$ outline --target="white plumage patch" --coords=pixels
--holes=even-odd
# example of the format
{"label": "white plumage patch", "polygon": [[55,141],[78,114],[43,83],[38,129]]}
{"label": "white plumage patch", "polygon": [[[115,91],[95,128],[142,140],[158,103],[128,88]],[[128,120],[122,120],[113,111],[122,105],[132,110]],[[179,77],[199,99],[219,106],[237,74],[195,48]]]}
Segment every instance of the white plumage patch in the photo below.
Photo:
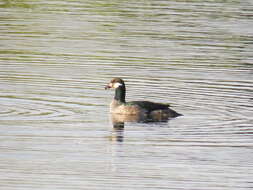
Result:
{"label": "white plumage patch", "polygon": [[122,84],[118,82],[117,82],[113,84],[113,88],[119,88],[117,87],[122,86]]}

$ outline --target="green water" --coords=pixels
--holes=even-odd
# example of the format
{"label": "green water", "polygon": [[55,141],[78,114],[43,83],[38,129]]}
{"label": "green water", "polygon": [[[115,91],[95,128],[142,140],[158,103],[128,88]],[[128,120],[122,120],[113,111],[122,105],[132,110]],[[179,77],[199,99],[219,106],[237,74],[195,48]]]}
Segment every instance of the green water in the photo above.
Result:
{"label": "green water", "polygon": [[[0,187],[5,190],[30,189],[134,189],[236,190],[252,188],[253,144],[253,108],[252,104],[253,80],[253,58],[252,49],[253,29],[252,20],[253,3],[249,1],[232,1],[210,0],[204,2],[196,0],[188,1],[175,0],[171,1],[158,0],[126,1],[107,0],[101,1],[88,1],[6,0],[0,2],[0,169]],[[123,77],[127,87],[127,100],[146,100],[167,103],[184,116],[166,122],[148,123],[125,122],[124,129],[113,128],[109,113],[109,105],[114,92],[104,90],[104,86],[114,77]]]}

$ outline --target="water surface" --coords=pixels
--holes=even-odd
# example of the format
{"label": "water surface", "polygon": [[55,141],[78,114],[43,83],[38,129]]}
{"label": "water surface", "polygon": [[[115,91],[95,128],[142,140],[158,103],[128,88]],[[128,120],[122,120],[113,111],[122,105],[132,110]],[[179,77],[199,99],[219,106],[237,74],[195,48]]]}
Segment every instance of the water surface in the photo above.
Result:
{"label": "water surface", "polygon": [[[181,1],[177,0],[171,1],[57,1],[25,1],[0,1],[0,155],[0,189],[12,190],[17,189],[145,189],[228,190],[253,189],[253,128],[253,107],[252,103],[253,83],[253,59],[252,48],[253,30],[252,19],[253,3],[249,1]],[[125,122],[123,128],[113,128],[109,115],[108,106],[113,96],[113,92],[104,90],[105,85],[115,76],[125,78],[128,100],[146,100],[171,103],[172,108],[185,115],[165,122],[145,123]]]}

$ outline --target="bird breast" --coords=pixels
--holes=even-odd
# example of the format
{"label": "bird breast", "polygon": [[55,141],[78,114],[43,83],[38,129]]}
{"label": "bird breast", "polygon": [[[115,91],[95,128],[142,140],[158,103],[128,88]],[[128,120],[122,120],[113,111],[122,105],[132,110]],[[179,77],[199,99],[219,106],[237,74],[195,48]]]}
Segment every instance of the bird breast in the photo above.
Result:
{"label": "bird breast", "polygon": [[120,114],[132,115],[139,114],[144,111],[137,105],[125,105],[125,104],[115,100],[113,100],[110,105],[110,111],[111,113]]}

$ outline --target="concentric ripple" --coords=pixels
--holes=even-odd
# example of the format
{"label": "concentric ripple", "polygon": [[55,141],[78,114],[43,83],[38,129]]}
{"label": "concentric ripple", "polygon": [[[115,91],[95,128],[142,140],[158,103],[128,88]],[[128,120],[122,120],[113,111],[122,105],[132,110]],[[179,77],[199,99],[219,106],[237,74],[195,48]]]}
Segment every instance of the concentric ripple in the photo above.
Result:
{"label": "concentric ripple", "polygon": [[[253,91],[252,42],[253,36],[252,14],[253,6],[252,1],[241,0],[227,1],[216,0],[196,1],[177,0],[135,1],[97,0],[75,1],[50,0],[30,1],[14,1],[6,0],[0,2],[0,177],[1,189],[12,190],[23,189],[27,190],[42,189],[124,189],[219,190],[236,190],[252,189],[253,167]],[[109,120],[108,108],[114,92],[104,90],[104,86],[114,77],[123,77],[127,86],[127,100],[145,100],[168,103],[183,116],[161,123],[119,123],[114,129]]]}

